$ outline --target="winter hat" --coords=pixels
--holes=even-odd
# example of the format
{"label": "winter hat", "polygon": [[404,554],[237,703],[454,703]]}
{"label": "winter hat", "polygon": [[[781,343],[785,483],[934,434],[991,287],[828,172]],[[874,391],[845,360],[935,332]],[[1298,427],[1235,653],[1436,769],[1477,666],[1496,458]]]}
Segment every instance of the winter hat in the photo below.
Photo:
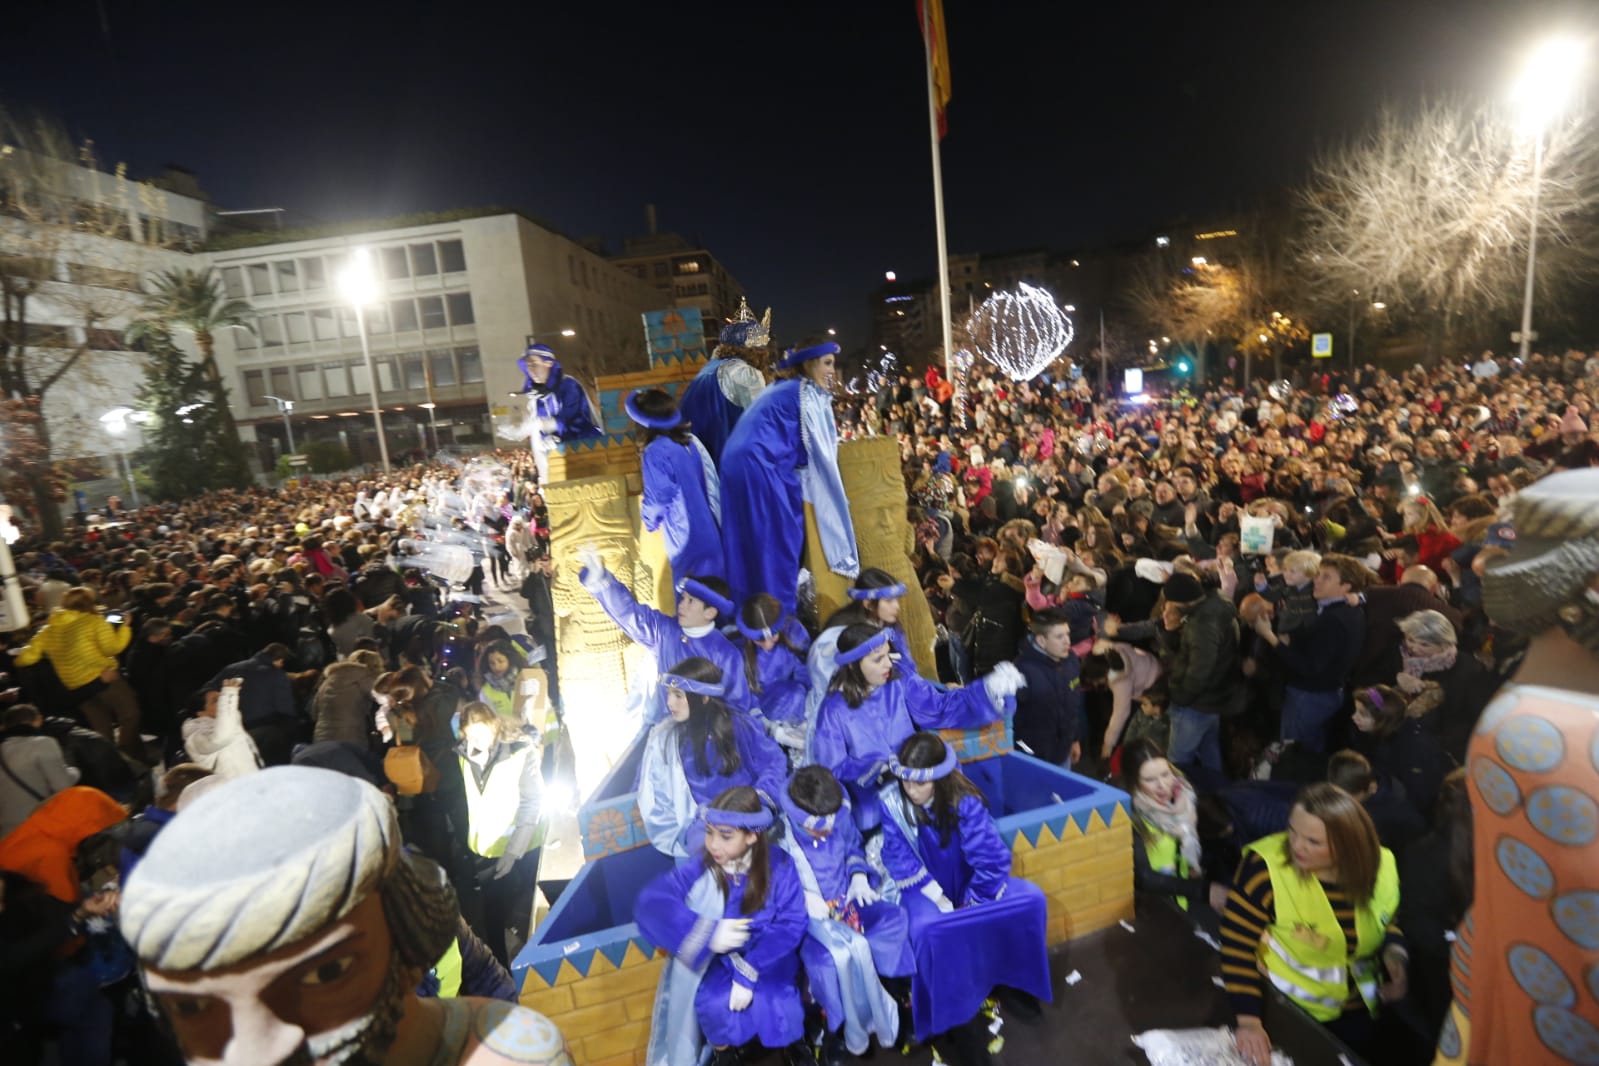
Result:
{"label": "winter hat", "polygon": [[1599,571],[1599,469],[1578,469],[1550,475],[1519,491],[1511,503],[1515,540],[1507,555],[1489,562],[1484,578],[1484,606],[1491,621],[1514,632],[1531,637],[1558,625],[1591,650],[1599,649],[1599,596],[1589,590]]}
{"label": "winter hat", "polygon": [[1198,579],[1187,573],[1180,571],[1174,573],[1164,586],[1164,596],[1168,602],[1178,604],[1188,604],[1195,603],[1203,599],[1205,595],[1204,588]]}

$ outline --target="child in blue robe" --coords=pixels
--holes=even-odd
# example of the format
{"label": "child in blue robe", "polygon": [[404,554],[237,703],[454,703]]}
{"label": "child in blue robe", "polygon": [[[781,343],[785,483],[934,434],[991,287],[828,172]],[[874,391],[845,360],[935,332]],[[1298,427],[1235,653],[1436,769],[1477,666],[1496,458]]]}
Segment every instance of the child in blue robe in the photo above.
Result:
{"label": "child in blue robe", "polygon": [[698,852],[703,838],[699,809],[727,790],[740,785],[753,787],[772,804],[785,788],[788,764],[782,751],[753,720],[725,705],[722,671],[706,659],[687,658],[661,678],[669,718],[653,727],[647,738],[640,774],[637,807],[654,847],[678,859]]}
{"label": "child in blue robe", "polygon": [[862,570],[847,594],[851,602],[835,611],[827,620],[806,658],[811,689],[806,709],[805,729],[808,749],[814,736],[816,717],[836,670],[837,640],[845,629],[852,624],[865,623],[890,631],[891,655],[903,673],[916,673],[916,665],[905,634],[898,622],[906,587],[885,570],[873,567]]}
{"label": "child in blue robe", "polygon": [[631,393],[623,403],[629,418],[642,428],[639,436],[643,489],[640,518],[647,531],[661,530],[674,577],[725,573],[720,528],[719,480],[712,458],[684,421],[671,395],[660,388]]}
{"label": "child in blue robe", "polygon": [[856,818],[863,833],[876,827],[876,805],[865,801],[875,794],[879,780],[900,745],[919,728],[975,728],[1015,712],[1014,694],[1024,682],[1013,664],[1001,663],[977,685],[948,691],[894,665],[890,655],[890,631],[863,624],[849,627],[838,639],[838,667],[819,713],[812,749],[813,761],[832,770],[856,801]]}
{"label": "child in blue robe", "polygon": [[820,1055],[822,1066],[839,1066],[845,1049],[856,1056],[865,1053],[874,1035],[883,1047],[892,1049],[900,1026],[899,1005],[889,984],[899,984],[902,995],[910,990],[907,979],[914,971],[905,910],[879,896],[845,792],[827,768],[810,764],[797,770],[780,800],[790,830],[783,841],[800,874],[811,926],[800,951],[812,997],[822,1010],[825,1022]]}
{"label": "child in blue robe", "polygon": [[921,1041],[943,1033],[961,1063],[982,1066],[990,1061],[984,1002],[1000,984],[1049,1001],[1051,994],[1046,938],[1046,899],[1036,885],[1011,877],[1011,852],[999,835],[981,792],[959,771],[957,755],[937,734],[919,731],[903,743],[889,766],[894,779],[878,792],[883,828],[883,862],[909,918],[910,939],[917,963],[912,995],[915,1036]]}
{"label": "child in blue robe", "polygon": [[806,913],[800,881],[790,857],[766,838],[775,816],[752,789],[740,786],[719,795],[705,811],[707,834],[703,851],[643,887],[635,906],[635,920],[645,937],[674,956],[664,969],[657,995],[646,1062],[653,1066],[692,1066],[700,1061],[702,1041],[712,1047],[711,1066],[742,1064],[745,1045],[784,1049],[787,1066],[814,1063],[804,1039],[804,1012],[799,990],[800,944],[806,933]]}
{"label": "child in blue robe", "polygon": [[[587,545],[578,550],[582,566],[578,580],[629,638],[653,653],[657,679],[682,660],[693,657],[706,658],[722,670],[728,705],[751,715],[759,712],[743,673],[739,649],[719,630],[719,622],[732,618],[735,610],[724,582],[714,577],[679,577],[676,586],[678,600],[675,618],[637,602],[625,586],[606,570],[594,548]],[[645,695],[643,713],[646,730],[665,717],[664,697],[652,681]]]}
{"label": "child in blue robe", "polygon": [[797,619],[785,615],[775,597],[762,593],[749,597],[740,611],[737,626],[743,637],[742,652],[746,679],[775,740],[787,749],[803,752],[805,715],[809,689],[809,679],[804,658],[810,643],[809,635]]}

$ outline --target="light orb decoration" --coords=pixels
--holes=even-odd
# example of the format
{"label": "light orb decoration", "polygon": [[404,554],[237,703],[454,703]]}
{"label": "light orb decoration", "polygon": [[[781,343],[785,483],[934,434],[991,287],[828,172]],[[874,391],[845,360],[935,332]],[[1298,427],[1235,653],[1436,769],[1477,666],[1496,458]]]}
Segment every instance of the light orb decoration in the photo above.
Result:
{"label": "light orb decoration", "polygon": [[1329,419],[1335,421],[1354,414],[1359,410],[1360,404],[1358,399],[1348,393],[1340,393],[1328,401],[1327,412]]}
{"label": "light orb decoration", "polygon": [[1021,282],[1015,292],[997,291],[980,305],[967,320],[967,328],[978,354],[1018,383],[1036,377],[1062,354],[1074,337],[1073,325],[1047,290]]}
{"label": "light orb decoration", "polygon": [[1292,382],[1285,379],[1272,382],[1268,387],[1268,391],[1272,398],[1281,403],[1285,403],[1291,398],[1293,390]]}
{"label": "light orb decoration", "polygon": [[890,382],[894,380],[897,370],[897,358],[893,352],[882,352],[875,366],[869,362],[845,384],[844,389],[847,395],[874,395]]}

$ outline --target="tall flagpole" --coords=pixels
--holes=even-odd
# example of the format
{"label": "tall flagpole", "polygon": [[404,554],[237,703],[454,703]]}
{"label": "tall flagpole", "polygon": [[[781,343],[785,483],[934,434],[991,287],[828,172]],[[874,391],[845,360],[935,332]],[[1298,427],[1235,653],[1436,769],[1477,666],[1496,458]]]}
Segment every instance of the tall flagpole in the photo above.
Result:
{"label": "tall flagpole", "polygon": [[929,11],[924,3],[922,23],[925,57],[936,231],[944,366],[945,378],[953,383],[954,378],[949,274],[941,168],[940,139],[933,65],[933,40],[929,25]]}

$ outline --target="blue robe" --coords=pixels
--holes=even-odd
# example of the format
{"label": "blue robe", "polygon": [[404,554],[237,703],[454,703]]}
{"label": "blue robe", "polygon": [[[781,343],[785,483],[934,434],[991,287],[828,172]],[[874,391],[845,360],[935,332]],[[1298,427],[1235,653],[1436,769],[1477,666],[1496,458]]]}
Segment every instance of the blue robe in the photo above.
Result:
{"label": "blue robe", "polygon": [[[827,696],[830,683],[836,671],[837,641],[845,626],[831,626],[821,632],[807,653],[807,668],[810,684],[805,715],[806,751],[814,762],[814,737],[817,716],[822,702]],[[901,669],[902,674],[916,674],[916,663],[910,653],[908,641],[898,624],[890,628],[891,658]]]}
{"label": "blue robe", "polygon": [[729,582],[739,603],[762,591],[775,597],[790,616],[795,613],[805,531],[805,502],[812,504],[824,555],[831,571],[853,579],[859,573],[859,559],[847,500],[837,465],[837,440],[830,395],[807,380],[795,378],[768,387],[738,421],[722,455],[723,542]]}
{"label": "blue robe", "polygon": [[[712,358],[684,388],[678,398],[678,411],[689,424],[692,432],[702,443],[719,468],[727,440],[747,406],[730,395],[723,383],[724,371],[731,372],[741,368],[733,364],[740,364],[759,376],[744,360],[734,357]],[[739,397],[751,401],[754,397]]]}
{"label": "blue robe", "polygon": [[[746,679],[741,652],[727,637],[714,628],[707,634],[696,637],[686,634],[675,618],[636,602],[624,585],[608,572],[593,575],[585,568],[579,575],[580,582],[596,599],[608,615],[629,638],[653,653],[657,675],[665,673],[686,659],[697,656],[708,660],[722,669],[726,704],[735,709],[758,716],[759,711]],[[665,700],[655,679],[645,678],[644,725],[647,729],[666,717]]]}
{"label": "blue robe", "polygon": [[[764,906],[750,917],[749,939],[739,952],[715,956],[708,948],[714,920],[697,915],[687,900],[706,869],[701,856],[686,860],[642,888],[635,906],[635,920],[644,936],[692,969],[703,972],[694,995],[694,1011],[706,1041],[714,1046],[741,1045],[756,1039],[767,1048],[782,1048],[804,1036],[804,1012],[798,987],[799,949],[807,921],[800,882],[790,858],[775,846],[769,854],[770,876]],[[720,916],[739,919],[747,876],[732,876]],[[735,982],[754,991],[753,1003],[742,1012],[729,1010],[730,989]]]}
{"label": "blue robe", "polygon": [[878,779],[903,742],[919,729],[976,728],[1014,711],[1014,700],[1007,696],[1004,707],[997,709],[981,684],[946,691],[916,675],[893,678],[865,698],[859,707],[851,708],[841,692],[830,692],[821,705],[812,746],[813,761],[829,768],[851,794],[860,828],[865,832],[876,826],[877,805],[870,800],[876,791]]}
{"label": "blue robe", "polygon": [[724,774],[712,740],[707,736],[703,771],[690,750],[687,729],[669,720],[656,724],[648,738],[640,770],[638,804],[641,818],[653,844],[662,852],[681,858],[701,851],[704,829],[698,810],[730,787],[753,786],[775,804],[786,788],[788,766],[786,755],[758,724],[740,712],[732,711],[732,721],[739,766]]}
{"label": "blue robe", "polygon": [[[1011,855],[982,799],[972,796],[962,797],[957,808],[957,823],[944,844],[937,829],[917,818],[897,781],[883,786],[877,797],[883,828],[883,861],[909,917],[909,934],[916,962],[912,1006],[915,1034],[920,1041],[970,1021],[997,985],[1007,985],[1049,1001],[1052,997],[1047,948],[1047,905],[1042,891],[1029,882],[1010,877]],[[945,914],[919,890],[930,881],[936,881],[957,909]]]}
{"label": "blue robe", "polygon": [[714,466],[700,445],[691,439],[687,446],[665,437],[657,437],[644,448],[641,460],[643,488],[640,513],[645,530],[662,530],[674,578],[720,576],[725,573],[719,518],[719,485]]}
{"label": "blue robe", "polygon": [[[756,673],[760,688],[758,699],[764,716],[770,722],[782,722],[803,727],[810,690],[810,682],[805,662],[788,647],[779,644],[768,650],[755,647]],[[795,628],[799,628],[797,623],[790,619],[790,624]],[[803,651],[804,643],[796,641]]]}
{"label": "blue robe", "polygon": [[564,441],[603,436],[603,432],[595,425],[587,395],[580,384],[566,375],[559,362],[554,362],[547,382],[542,387],[534,382],[526,364],[526,355],[517,359],[525,380],[522,394],[532,393],[534,397],[534,417],[554,419],[555,425],[553,433]]}

